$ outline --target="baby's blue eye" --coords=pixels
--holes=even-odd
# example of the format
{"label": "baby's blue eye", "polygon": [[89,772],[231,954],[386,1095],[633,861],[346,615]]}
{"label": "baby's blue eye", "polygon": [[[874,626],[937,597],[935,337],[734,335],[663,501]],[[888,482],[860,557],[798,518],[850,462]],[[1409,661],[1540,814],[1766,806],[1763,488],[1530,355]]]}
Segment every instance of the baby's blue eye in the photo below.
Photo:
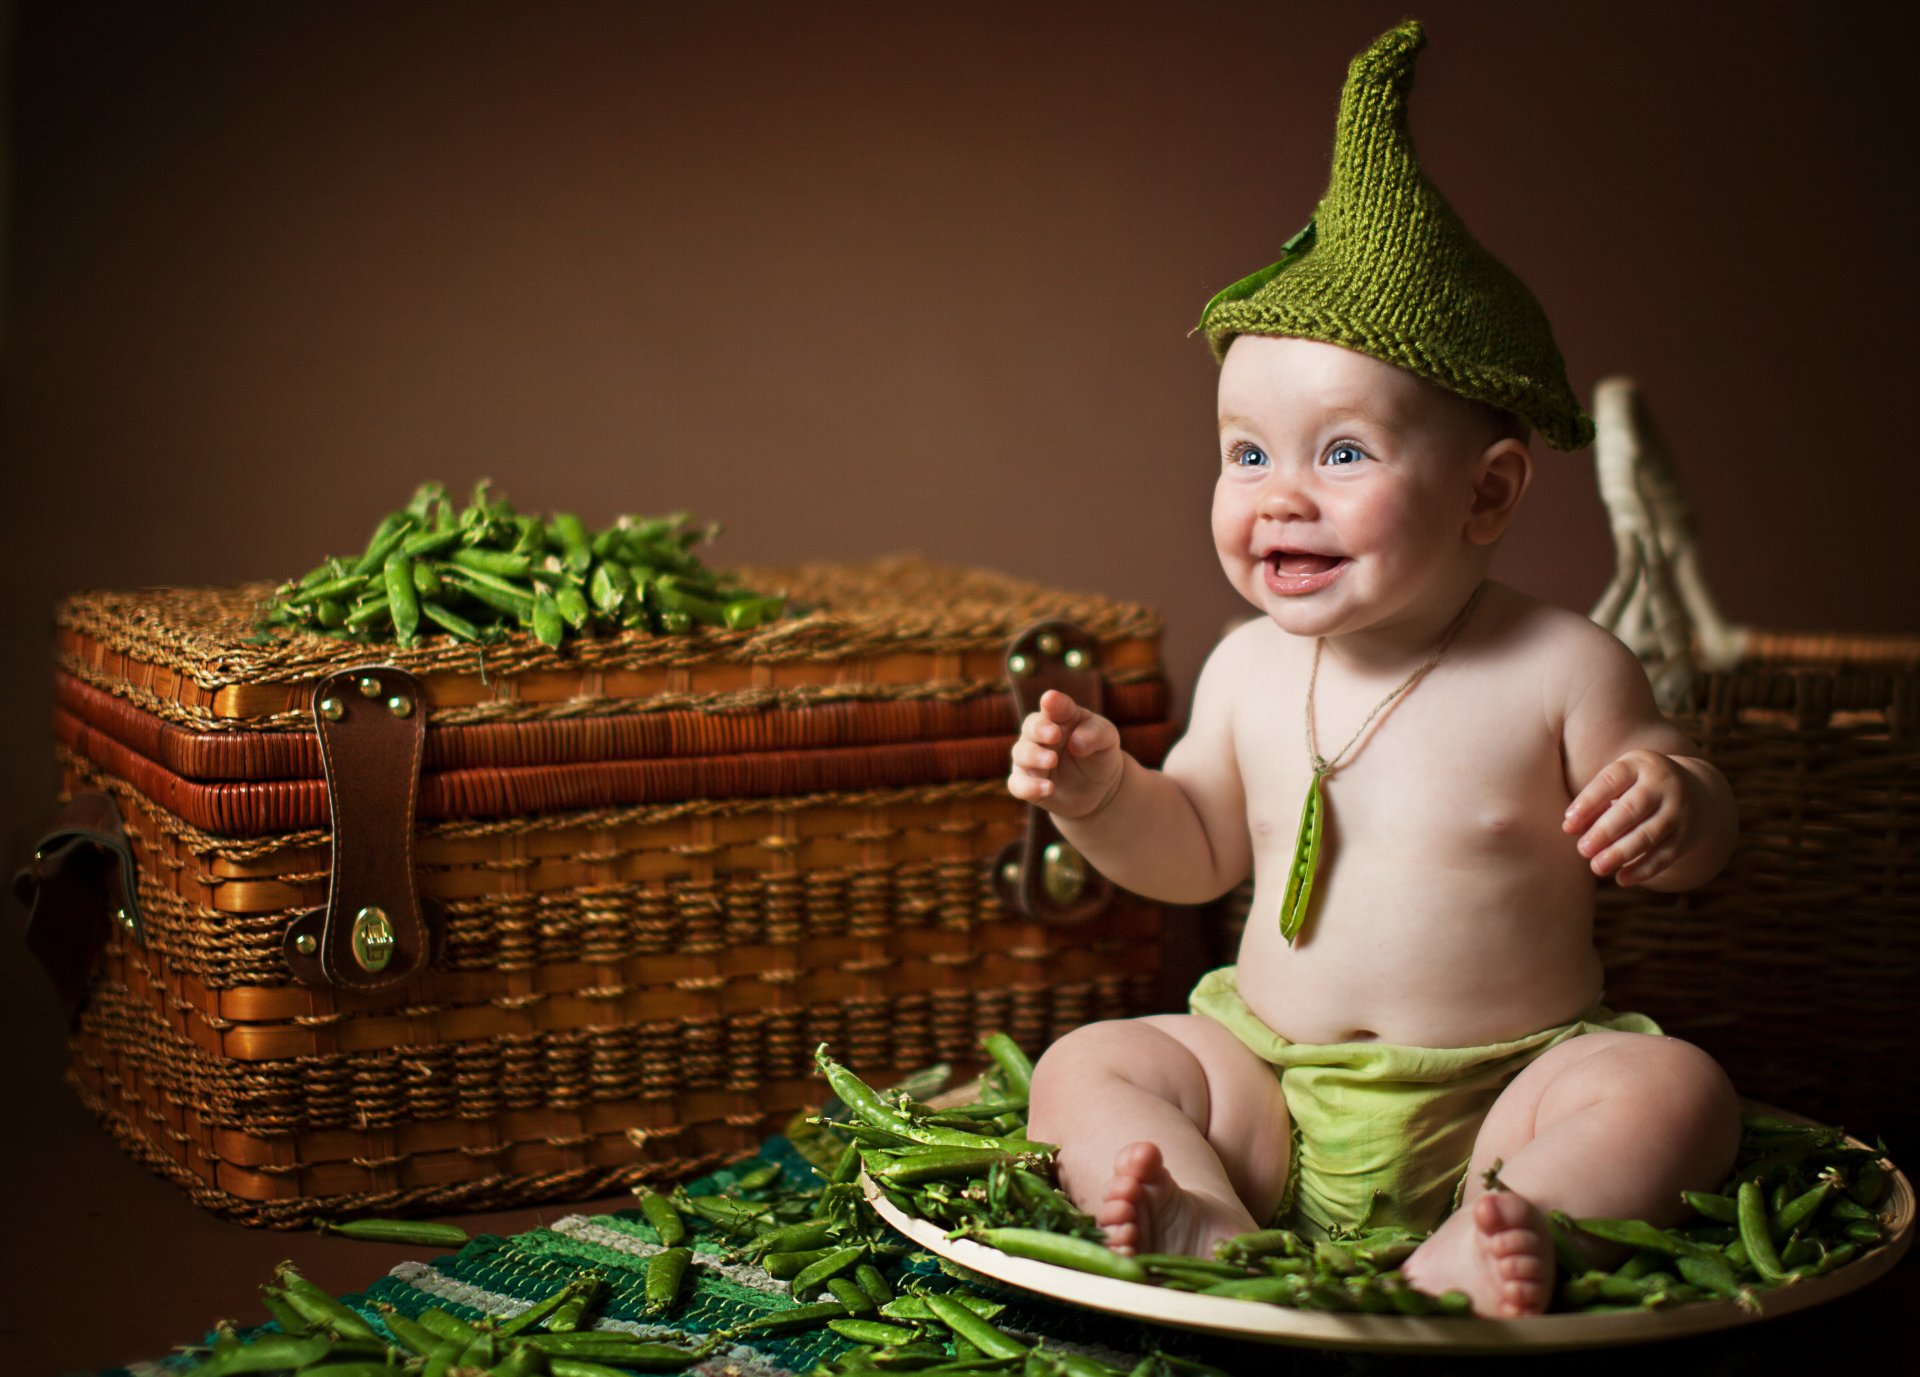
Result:
{"label": "baby's blue eye", "polygon": [[1244,442],[1234,446],[1229,455],[1229,461],[1237,466],[1248,467],[1268,466],[1270,462],[1268,456],[1258,447]]}
{"label": "baby's blue eye", "polygon": [[1357,446],[1350,443],[1339,443],[1327,452],[1326,461],[1331,466],[1348,466],[1361,462],[1367,455]]}

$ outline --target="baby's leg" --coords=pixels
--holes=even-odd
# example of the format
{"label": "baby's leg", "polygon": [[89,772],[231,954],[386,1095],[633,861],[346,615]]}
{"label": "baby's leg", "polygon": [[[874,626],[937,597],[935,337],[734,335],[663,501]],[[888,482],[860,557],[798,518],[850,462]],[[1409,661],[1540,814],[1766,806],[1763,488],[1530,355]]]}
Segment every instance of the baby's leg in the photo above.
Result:
{"label": "baby's leg", "polygon": [[1208,1254],[1214,1241],[1264,1224],[1277,1206],[1286,1178],[1290,1126],[1276,1071],[1217,1023],[1196,1015],[1165,1015],[1084,1025],[1047,1048],[1033,1074],[1029,1132],[1035,1140],[1058,1144],[1061,1185],[1076,1205],[1096,1217],[1116,1251]]}
{"label": "baby's leg", "polygon": [[[1460,1288],[1473,1298],[1475,1313],[1497,1317],[1538,1313],[1551,1299],[1555,1261],[1542,1212],[1558,1209],[1573,1217],[1628,1217],[1670,1226],[1686,1214],[1681,1191],[1718,1189],[1731,1167],[1739,1139],[1739,1102],[1723,1070],[1698,1048],[1671,1038],[1601,1031],[1572,1039],[1544,1053],[1502,1092],[1477,1136],[1462,1205],[1407,1262],[1408,1279],[1431,1293]],[[1498,1160],[1505,1192],[1488,1192],[1481,1177]]]}

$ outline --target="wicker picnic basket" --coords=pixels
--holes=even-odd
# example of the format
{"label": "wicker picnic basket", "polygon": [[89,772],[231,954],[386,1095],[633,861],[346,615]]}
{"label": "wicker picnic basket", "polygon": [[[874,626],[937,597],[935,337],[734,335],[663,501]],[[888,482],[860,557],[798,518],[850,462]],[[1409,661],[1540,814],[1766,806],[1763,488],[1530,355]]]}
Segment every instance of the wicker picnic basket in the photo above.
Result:
{"label": "wicker picnic basket", "polygon": [[1164,911],[1077,869],[1003,786],[1024,680],[1074,670],[1140,756],[1157,761],[1171,739],[1155,616],[1142,608],[982,573],[897,562],[741,572],[815,610],[750,631],[607,635],[551,651],[528,638],[478,652],[440,639],[400,651],[303,636],[253,643],[259,588],[79,594],[58,609],[55,730],[69,812],[29,868],[37,949],[72,990],[74,1086],[126,1147],[205,1205],[248,1222],[290,1225],[322,1212],[441,1210],[590,1195],[645,1178],[688,1175],[748,1149],[823,1092],[811,1061],[819,1041],[875,1081],[943,1060],[968,1070],[984,1033],[1003,1028],[1033,1052],[1080,1022],[1147,1011],[1154,999]]}

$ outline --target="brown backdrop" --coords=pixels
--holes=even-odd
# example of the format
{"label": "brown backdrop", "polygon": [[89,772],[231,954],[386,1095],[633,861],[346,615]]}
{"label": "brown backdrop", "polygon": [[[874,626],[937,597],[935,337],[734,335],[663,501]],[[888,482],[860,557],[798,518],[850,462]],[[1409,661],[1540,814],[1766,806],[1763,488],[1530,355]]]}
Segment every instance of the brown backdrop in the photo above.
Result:
{"label": "brown backdrop", "polygon": [[[54,786],[46,724],[49,607],[64,589],[284,576],[347,548],[426,476],[463,488],[484,473],[523,506],[610,516],[683,507],[727,525],[716,560],[857,559],[905,550],[1138,598],[1166,612],[1168,658],[1184,688],[1234,604],[1208,544],[1213,366],[1187,330],[1210,291],[1271,259],[1321,190],[1346,58],[1403,12],[1400,0],[1343,4],[96,4],[43,0],[13,11],[4,445],[4,863],[18,863]],[[1735,619],[1798,629],[1916,630],[1911,329],[1916,317],[1909,72],[1916,22],[1879,6],[1711,7],[1627,0],[1575,7],[1522,3],[1431,3],[1413,122],[1427,168],[1476,231],[1547,303],[1579,391],[1616,369],[1639,378],[1676,448],[1705,525],[1707,571]],[[1584,609],[1606,582],[1612,554],[1587,455],[1548,455],[1500,570],[1548,599]],[[53,1001],[24,965],[14,921],[0,963],[13,1073],[46,1090],[61,1059]]]}

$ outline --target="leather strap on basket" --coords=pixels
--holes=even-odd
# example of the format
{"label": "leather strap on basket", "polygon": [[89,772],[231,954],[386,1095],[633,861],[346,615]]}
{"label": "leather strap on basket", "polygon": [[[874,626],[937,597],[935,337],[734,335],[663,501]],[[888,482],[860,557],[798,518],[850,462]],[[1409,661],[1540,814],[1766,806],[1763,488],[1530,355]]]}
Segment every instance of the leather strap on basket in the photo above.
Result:
{"label": "leather strap on basket", "polygon": [[30,909],[25,943],[49,974],[68,1014],[70,1026],[76,1025],[85,1003],[92,969],[116,922],[137,942],[142,937],[135,864],[116,806],[108,795],[94,791],[75,794],[62,808],[36,846],[32,859],[14,878],[15,895]]}
{"label": "leather strap on basket", "polygon": [[[1047,810],[1029,806],[1024,839],[1005,848],[995,862],[994,883],[1002,901],[1029,920],[1051,923],[1079,922],[1106,908],[1112,894],[1111,882],[1090,867],[1060,833]],[[1077,704],[1097,713],[1104,711],[1103,682],[1099,666],[1097,640],[1077,626],[1060,620],[1032,625],[1013,639],[1007,655],[1008,676],[1018,720],[1037,710],[1042,695],[1051,688],[1067,693]]]}
{"label": "leather strap on basket", "polygon": [[304,915],[289,926],[284,953],[294,977],[303,982],[365,992],[401,983],[424,966],[431,954],[431,936],[416,886],[413,839],[428,705],[420,679],[389,666],[364,666],[336,672],[320,680],[313,692],[313,710],[326,778],[332,838],[329,895],[325,910]]}

